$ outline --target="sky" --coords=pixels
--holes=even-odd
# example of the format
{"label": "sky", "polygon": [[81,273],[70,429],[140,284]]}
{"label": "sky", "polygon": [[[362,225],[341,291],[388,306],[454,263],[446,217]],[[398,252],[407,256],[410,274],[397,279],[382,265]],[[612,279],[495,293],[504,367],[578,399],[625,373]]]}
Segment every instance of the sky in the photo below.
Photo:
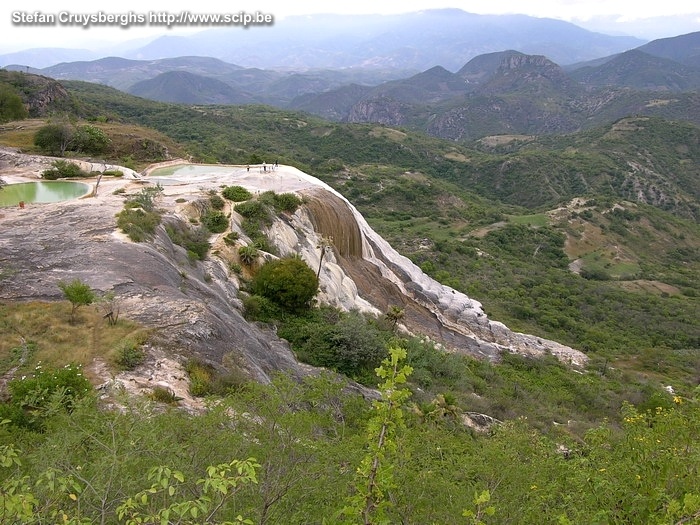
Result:
{"label": "sky", "polygon": [[[108,43],[120,42],[166,34],[185,34],[206,29],[206,27],[180,26],[170,29],[150,24],[121,26],[117,21],[112,25],[82,27],[80,21],[58,22],[59,14],[74,16],[102,13],[110,15],[123,15],[129,13],[146,16],[150,13],[175,14],[186,10],[192,13],[262,13],[271,15],[278,21],[288,16],[326,13],[349,14],[389,14],[451,7],[478,14],[521,14],[565,20],[591,30],[612,34],[626,34],[649,40],[692,32],[700,30],[700,2],[692,0],[667,0],[656,2],[633,0],[475,0],[403,0],[399,1],[355,0],[343,3],[313,0],[261,0],[230,3],[210,0],[123,0],[98,7],[95,2],[83,0],[5,0],[0,8],[0,53],[40,47],[76,47],[96,50]],[[57,17],[55,23],[41,26],[28,18],[36,12]],[[230,11],[222,11],[225,5]]]}

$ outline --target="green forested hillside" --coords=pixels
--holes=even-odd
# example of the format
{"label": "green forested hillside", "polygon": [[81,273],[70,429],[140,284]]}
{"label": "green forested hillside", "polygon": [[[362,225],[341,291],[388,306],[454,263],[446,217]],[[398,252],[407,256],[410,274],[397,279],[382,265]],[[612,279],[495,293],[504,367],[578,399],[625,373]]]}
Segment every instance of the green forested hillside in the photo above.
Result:
{"label": "green forested hillside", "polygon": [[[216,523],[248,517],[255,523],[697,523],[700,519],[698,383],[700,379],[700,228],[698,224],[699,131],[695,126],[633,116],[588,132],[561,137],[489,137],[468,147],[396,129],[366,125],[348,126],[266,107],[190,107],[155,103],[86,83],[66,83],[75,115],[116,127],[125,124],[151,127],[175,141],[198,161],[246,164],[258,160],[293,164],[330,183],[356,205],[375,229],[428,274],[482,302],[489,316],[514,328],[580,348],[591,357],[588,367],[575,371],[552,358],[535,359],[505,354],[498,364],[444,353],[425,340],[398,336],[383,322],[320,308],[302,315],[267,318],[300,354],[326,351],[334,344],[381,345],[405,348],[410,396],[399,404],[386,401],[371,408],[326,376],[298,384],[283,376],[266,386],[237,382],[202,415],[190,416],[159,402],[146,406],[124,398],[124,410],[102,411],[95,397],[61,389],[32,362],[22,366],[34,387],[10,386],[13,395],[2,406],[0,433],[0,490],[6,523],[115,523],[162,522],[163,512],[188,514],[179,523]],[[6,334],[24,333],[36,345],[47,344],[15,305],[0,305],[0,325]],[[484,414],[501,421],[483,433],[465,427],[462,416]],[[225,470],[217,486],[207,479],[222,471],[206,467],[255,457],[250,470]],[[7,346],[3,372],[18,364],[26,344]],[[386,366],[381,378],[396,378]],[[384,393],[401,393],[397,384]]]}
{"label": "green forested hillside", "polygon": [[550,337],[609,360],[619,358],[636,370],[638,356],[663,354],[665,359],[687,361],[690,367],[700,367],[696,351],[700,335],[697,279],[700,257],[698,215],[700,132],[694,125],[646,117],[630,117],[590,131],[564,136],[534,137],[505,136],[482,139],[470,148],[402,130],[377,126],[330,123],[307,115],[260,106],[191,107],[150,102],[93,83],[67,82],[68,89],[81,116],[136,123],[154,128],[183,144],[200,161],[246,163],[256,161],[291,163],[329,182],[353,202],[383,236],[436,279],[466,292],[484,304],[488,313],[520,330]]}

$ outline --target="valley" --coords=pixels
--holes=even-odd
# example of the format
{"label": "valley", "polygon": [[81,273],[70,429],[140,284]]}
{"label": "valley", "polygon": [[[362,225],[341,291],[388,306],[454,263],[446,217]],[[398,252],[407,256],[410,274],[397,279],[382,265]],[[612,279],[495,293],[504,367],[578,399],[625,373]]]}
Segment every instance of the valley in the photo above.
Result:
{"label": "valley", "polygon": [[[50,71],[1,70],[0,178],[4,186],[56,176],[89,185],[90,195],[58,203],[0,206],[0,492],[11,523],[38,522],[106,523],[158,522],[175,512],[188,513],[181,522],[207,522],[296,523],[376,523],[359,519],[358,499],[372,475],[362,468],[377,461],[384,496],[376,494],[375,518],[391,523],[566,523],[694,523],[698,518],[700,335],[700,135],[693,33],[588,62],[559,65],[540,54],[494,50],[444,68],[392,61],[393,69],[284,73],[233,65],[220,58],[108,59],[57,66]],[[226,491],[210,492],[215,478]]]}

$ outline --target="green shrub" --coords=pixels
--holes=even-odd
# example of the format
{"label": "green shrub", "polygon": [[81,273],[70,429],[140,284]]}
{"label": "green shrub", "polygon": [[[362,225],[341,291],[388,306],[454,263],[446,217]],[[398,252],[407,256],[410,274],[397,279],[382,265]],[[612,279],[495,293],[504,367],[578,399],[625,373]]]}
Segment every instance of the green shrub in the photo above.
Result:
{"label": "green shrub", "polygon": [[241,186],[226,186],[222,191],[223,197],[234,202],[241,202],[246,201],[252,198],[252,194],[248,190]]}
{"label": "green shrub", "polygon": [[143,242],[155,233],[157,227],[161,221],[161,215],[155,208],[156,201],[164,189],[159,185],[144,188],[138,193],[128,197],[124,205],[124,209],[117,214],[117,225],[133,242]]}
{"label": "green shrub", "polygon": [[317,366],[321,366],[338,371],[361,382],[375,380],[373,372],[386,355],[386,344],[383,333],[378,327],[359,312],[350,312],[343,314],[339,314],[336,319],[329,317],[301,325],[293,323],[277,330],[279,335],[289,340],[301,361]]}
{"label": "green shrub", "polygon": [[130,339],[125,339],[119,343],[116,349],[116,363],[121,370],[132,370],[142,363],[145,359],[146,355],[143,349],[137,342]]}
{"label": "green shrub", "polygon": [[236,205],[234,210],[245,218],[261,222],[264,224],[271,224],[271,215],[268,208],[262,202],[255,200],[250,200]]}
{"label": "green shrub", "polygon": [[285,193],[276,195],[275,200],[274,206],[276,210],[290,213],[294,213],[298,207],[302,204],[302,199],[294,193]]}
{"label": "green shrub", "polygon": [[244,316],[251,321],[269,322],[278,318],[281,313],[279,308],[274,302],[267,298],[259,295],[243,296]]}
{"label": "green shrub", "polygon": [[124,175],[123,171],[115,169],[110,169],[112,170],[104,170],[103,175],[107,176],[111,176],[116,178],[120,178]]}
{"label": "green shrub", "polygon": [[247,245],[239,248],[238,253],[242,263],[247,266],[253,265],[257,260],[259,255],[259,251],[256,246],[252,245]]}
{"label": "green shrub", "polygon": [[159,184],[155,186],[146,187],[136,194],[128,197],[124,205],[127,208],[141,208],[147,211],[153,211],[155,208],[156,201],[163,191],[163,187]]}
{"label": "green shrub", "polygon": [[142,209],[125,209],[117,214],[117,225],[133,242],[143,242],[152,236],[161,221],[161,216],[158,212],[152,211],[146,211]]}
{"label": "green shrub", "polygon": [[202,216],[202,222],[207,229],[212,233],[221,233],[227,230],[229,226],[229,221],[227,216],[221,211],[211,210]]}
{"label": "green shrub", "polygon": [[169,388],[161,386],[155,386],[152,390],[150,396],[151,399],[157,402],[172,405],[177,403],[178,399],[174,392]]}
{"label": "green shrub", "polygon": [[70,315],[71,322],[75,320],[75,315],[78,308],[82,306],[86,306],[92,304],[97,298],[96,294],[87,283],[82,282],[78,279],[75,279],[69,282],[63,281],[58,281],[58,286],[63,293],[65,298],[71,302],[72,307]]}
{"label": "green shrub", "polygon": [[301,259],[297,257],[287,257],[267,262],[261,267],[251,283],[253,293],[268,298],[283,308],[290,311],[300,311],[310,307],[312,299],[316,295],[319,283],[314,271]]}
{"label": "green shrub", "polygon": [[207,229],[202,227],[192,228],[181,222],[171,223],[165,226],[166,231],[172,242],[184,248],[189,253],[191,252],[196,260],[201,260],[205,259],[211,246],[209,242],[210,233]]}
{"label": "green shrub", "polygon": [[27,427],[34,430],[41,430],[46,416],[45,410],[51,407],[58,406],[68,411],[72,410],[78,400],[88,395],[92,390],[92,386],[89,380],[84,376],[80,365],[68,364],[61,368],[44,367],[40,362],[36,367],[33,374],[11,380],[8,384],[8,391],[10,395],[10,404],[15,407],[7,411],[6,415],[14,414],[20,418],[12,420],[15,425]]}
{"label": "green shrub", "polygon": [[215,194],[210,195],[210,199],[209,197],[210,203],[212,208],[216,210],[221,210],[224,208],[225,202],[223,198],[217,194],[213,193]]}
{"label": "green shrub", "polygon": [[111,141],[103,130],[92,125],[84,125],[77,128],[74,133],[72,139],[73,149],[76,151],[93,154],[103,153],[107,148]]}
{"label": "green shrub", "polygon": [[63,156],[72,141],[73,131],[69,125],[61,123],[62,124],[48,124],[40,128],[34,135],[34,145],[43,151],[50,154]]}
{"label": "green shrub", "polygon": [[239,233],[235,231],[230,231],[224,238],[224,242],[229,245],[235,245],[239,239],[240,237]]}
{"label": "green shrub", "polygon": [[84,171],[76,164],[72,162],[64,160],[57,160],[52,163],[52,168],[42,171],[42,178],[49,180],[56,180],[60,178],[73,178],[88,177],[91,175]]}

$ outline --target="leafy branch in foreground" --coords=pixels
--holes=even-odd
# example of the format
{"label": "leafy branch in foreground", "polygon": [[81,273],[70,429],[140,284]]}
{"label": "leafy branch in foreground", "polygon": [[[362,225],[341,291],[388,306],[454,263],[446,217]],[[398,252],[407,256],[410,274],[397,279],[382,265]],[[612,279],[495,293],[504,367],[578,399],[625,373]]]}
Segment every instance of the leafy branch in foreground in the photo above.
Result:
{"label": "leafy branch in foreground", "polygon": [[396,438],[405,428],[402,406],[411,394],[409,390],[401,387],[413,370],[409,365],[399,366],[406,357],[406,349],[394,347],[389,349],[390,357],[383,360],[382,365],[376,369],[376,374],[385,381],[379,385],[381,398],[373,402],[374,416],[369,420],[367,429],[368,451],[357,470],[355,482],[355,493],[347,499],[347,505],[341,510],[341,517],[347,525],[358,523],[369,525],[390,522],[387,512],[392,504],[388,493],[396,487],[393,475],[393,466],[389,458],[396,452]]}
{"label": "leafy branch in foreground", "polygon": [[257,470],[261,467],[254,458],[243,460],[234,460],[229,463],[209,466],[207,470],[207,477],[199,479],[197,483],[200,493],[195,499],[181,499],[185,492],[182,485],[186,480],[182,472],[161,466],[152,468],[149,472],[148,479],[152,481],[152,486],[129,498],[117,508],[117,517],[128,525],[149,523],[206,524],[212,523],[223,524],[243,523],[253,525],[252,521],[239,515],[234,522],[217,519],[219,512],[246,483],[257,483]]}

